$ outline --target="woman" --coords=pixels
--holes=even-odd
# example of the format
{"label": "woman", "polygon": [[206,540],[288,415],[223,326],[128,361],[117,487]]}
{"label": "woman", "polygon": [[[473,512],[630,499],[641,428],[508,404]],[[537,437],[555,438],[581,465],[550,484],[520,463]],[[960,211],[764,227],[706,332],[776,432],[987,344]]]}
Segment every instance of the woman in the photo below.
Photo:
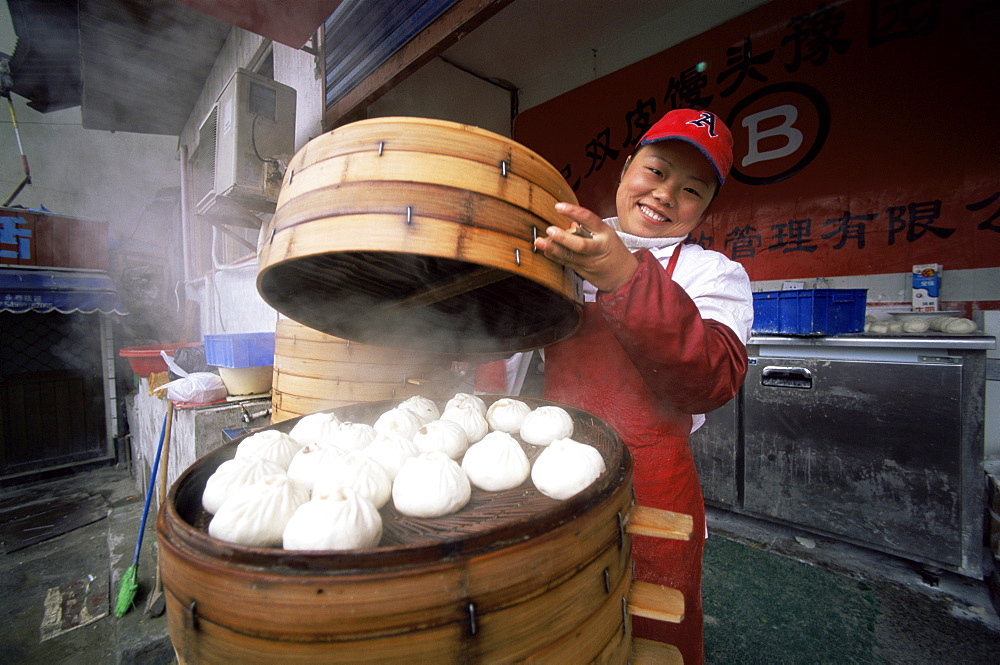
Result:
{"label": "woman", "polygon": [[570,268],[586,279],[582,326],[576,336],[545,349],[544,397],[589,410],[615,427],[635,458],[634,483],[638,504],[689,514],[695,522],[691,541],[670,541],[635,535],[632,546],[637,579],[679,589],[685,598],[685,618],[679,625],[633,617],[633,635],[675,644],[688,664],[704,661],[701,595],[701,565],[706,531],[704,503],[688,439],[690,432],[704,421],[703,414],[723,405],[736,394],[747,372],[746,342],[752,323],[752,295],[746,270],[720,253],[681,243],[699,226],[732,164],[732,136],[715,114],[687,109],[671,111],[650,128],[624,166],[616,196],[617,217],[604,220],[583,207],[559,202],[557,210],[591,233],[579,235],[553,226],[535,244],[547,257]]}

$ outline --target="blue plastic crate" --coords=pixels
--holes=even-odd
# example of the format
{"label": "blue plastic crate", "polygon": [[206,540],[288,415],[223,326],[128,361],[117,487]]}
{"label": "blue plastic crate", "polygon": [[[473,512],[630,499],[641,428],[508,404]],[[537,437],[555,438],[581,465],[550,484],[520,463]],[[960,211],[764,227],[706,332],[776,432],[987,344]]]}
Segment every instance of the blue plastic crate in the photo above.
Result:
{"label": "blue plastic crate", "polygon": [[829,335],[864,331],[864,326],[867,289],[805,289],[799,290],[755,292],[753,333],[773,333],[799,335]]}
{"label": "blue plastic crate", "polygon": [[235,368],[256,367],[273,365],[274,357],[275,333],[255,333],[204,335],[203,339],[206,356],[206,364],[216,367]]}

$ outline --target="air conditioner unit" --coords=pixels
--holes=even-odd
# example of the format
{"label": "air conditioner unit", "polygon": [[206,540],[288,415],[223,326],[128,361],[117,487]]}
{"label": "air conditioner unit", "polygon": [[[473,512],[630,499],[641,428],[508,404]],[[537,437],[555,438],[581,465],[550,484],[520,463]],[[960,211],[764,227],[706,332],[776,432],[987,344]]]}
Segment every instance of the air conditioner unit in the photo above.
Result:
{"label": "air conditioner unit", "polygon": [[192,156],[193,186],[198,214],[229,217],[246,217],[248,212],[274,212],[284,166],[293,154],[296,93],[294,89],[261,75],[238,68],[226,85],[199,129],[199,143]]}

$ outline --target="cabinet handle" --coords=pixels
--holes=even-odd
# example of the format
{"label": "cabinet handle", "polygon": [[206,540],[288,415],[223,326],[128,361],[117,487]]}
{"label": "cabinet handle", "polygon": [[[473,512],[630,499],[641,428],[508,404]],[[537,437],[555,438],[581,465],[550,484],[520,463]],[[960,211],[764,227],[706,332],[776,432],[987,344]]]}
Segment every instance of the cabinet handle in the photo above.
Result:
{"label": "cabinet handle", "polygon": [[798,367],[791,367],[770,366],[762,368],[761,381],[761,386],[782,387],[804,389],[811,389],[813,382],[812,372],[806,368]]}

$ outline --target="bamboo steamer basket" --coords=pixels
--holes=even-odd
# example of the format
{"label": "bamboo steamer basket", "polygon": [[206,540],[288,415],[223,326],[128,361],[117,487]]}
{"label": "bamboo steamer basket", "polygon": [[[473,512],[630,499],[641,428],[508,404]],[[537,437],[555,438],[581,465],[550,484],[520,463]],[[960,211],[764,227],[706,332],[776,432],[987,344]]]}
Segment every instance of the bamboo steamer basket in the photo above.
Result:
{"label": "bamboo steamer basket", "polygon": [[[635,653],[656,653],[654,663],[676,655],[672,647],[633,644],[629,613],[680,622],[684,603],[677,591],[631,581],[631,533],[690,538],[691,520],[686,516],[632,506],[632,460],[614,429],[587,412],[563,405],[574,419],[575,439],[594,445],[603,455],[607,469],[589,488],[562,502],[543,497],[529,482],[510,491],[486,492],[474,488],[471,502],[458,513],[433,520],[401,516],[389,503],[383,510],[383,538],[375,549],[342,552],[301,552],[233,545],[209,536],[201,496],[207,479],[222,462],[234,457],[239,438],[194,462],[174,483],[158,515],[156,527],[169,633],[180,663],[386,663],[610,663],[643,662]],[[397,400],[354,405],[333,410],[343,421],[372,422]],[[286,433],[298,421],[294,418],[270,427]],[[551,402],[525,399],[533,408]]]}
{"label": "bamboo steamer basket", "polygon": [[544,346],[569,337],[579,325],[583,299],[580,277],[533,250],[533,239],[551,225],[567,228],[570,221],[553,210],[557,201],[577,202],[575,195],[560,173],[539,155],[505,137],[478,128],[441,120],[398,117],[365,120],[342,126],[307,143],[290,162],[259,257],[258,290],[265,301],[289,318],[336,337],[369,344],[459,354],[508,353]]}
{"label": "bamboo steamer basket", "polygon": [[272,386],[272,422],[278,422],[291,418],[362,402],[380,401],[419,395],[430,398],[442,398],[456,393],[455,387],[464,377],[461,372],[452,370],[454,357],[415,350],[373,346],[333,337],[283,317],[277,321]]}

